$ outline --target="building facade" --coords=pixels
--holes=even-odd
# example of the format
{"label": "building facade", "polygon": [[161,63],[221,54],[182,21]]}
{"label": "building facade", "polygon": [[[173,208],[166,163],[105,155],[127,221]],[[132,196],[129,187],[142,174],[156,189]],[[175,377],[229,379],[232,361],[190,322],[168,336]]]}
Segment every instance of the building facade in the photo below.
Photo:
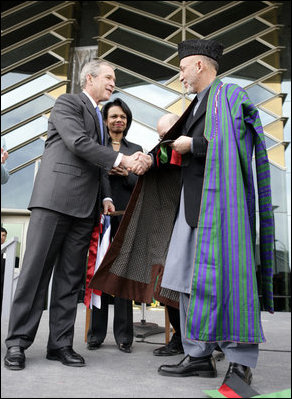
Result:
{"label": "building facade", "polygon": [[289,145],[291,138],[291,85],[290,2],[259,1],[83,1],[2,1],[1,23],[2,27],[1,112],[1,134],[5,139],[9,155],[7,163],[11,175],[9,181],[2,188],[1,222],[11,236],[18,236],[20,240],[19,254],[21,266],[29,214],[26,209],[31,195],[34,180],[43,152],[49,114],[57,97],[62,93],[79,91],[79,73],[84,63],[94,58],[103,58],[115,66],[117,85],[112,98],[121,97],[133,111],[133,122],[127,137],[148,151],[158,143],[156,124],[161,115],[171,112],[181,115],[194,96],[185,94],[179,79],[179,62],[177,54],[177,44],[182,40],[194,38],[214,39],[220,41],[225,47],[219,74],[223,82],[234,82],[245,88],[250,98],[258,107],[263,126],[271,169],[273,206],[275,222],[275,257],[274,286],[276,311],[291,311],[290,292],[291,254],[291,150]]}

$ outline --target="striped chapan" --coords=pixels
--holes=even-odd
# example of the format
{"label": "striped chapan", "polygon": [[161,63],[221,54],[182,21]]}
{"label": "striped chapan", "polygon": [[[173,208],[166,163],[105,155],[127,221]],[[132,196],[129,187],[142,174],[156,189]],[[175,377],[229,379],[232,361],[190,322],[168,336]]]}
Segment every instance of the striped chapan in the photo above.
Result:
{"label": "striped chapan", "polygon": [[211,342],[218,341],[230,341],[246,343],[259,343],[265,341],[260,318],[260,310],[256,274],[255,250],[256,240],[255,207],[255,194],[252,167],[252,156],[255,149],[256,169],[259,203],[260,227],[260,270],[262,281],[263,299],[265,310],[273,313],[273,295],[272,288],[273,266],[273,249],[274,231],[271,196],[269,164],[265,147],[264,135],[257,109],[251,102],[243,89],[233,84],[224,84],[217,78],[210,89],[206,115],[205,136],[208,141],[208,147],[198,229],[192,286],[186,326],[186,335],[188,339]]}

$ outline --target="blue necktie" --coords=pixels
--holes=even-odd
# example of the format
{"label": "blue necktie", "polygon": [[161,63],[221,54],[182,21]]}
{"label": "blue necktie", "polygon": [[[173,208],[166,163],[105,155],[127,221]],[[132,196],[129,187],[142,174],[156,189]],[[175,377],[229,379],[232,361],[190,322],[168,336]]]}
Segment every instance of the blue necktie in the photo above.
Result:
{"label": "blue necktie", "polygon": [[104,144],[104,136],[103,125],[103,121],[101,113],[98,106],[94,109],[96,109],[96,113],[98,117],[99,121],[101,136],[101,140],[103,146]]}

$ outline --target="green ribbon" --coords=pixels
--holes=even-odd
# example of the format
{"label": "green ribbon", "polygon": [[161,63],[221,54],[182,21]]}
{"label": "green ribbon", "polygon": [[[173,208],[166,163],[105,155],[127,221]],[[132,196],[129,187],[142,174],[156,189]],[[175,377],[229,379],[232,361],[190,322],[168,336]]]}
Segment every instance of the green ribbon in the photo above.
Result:
{"label": "green ribbon", "polygon": [[168,157],[166,145],[161,145],[160,148],[161,152],[160,153],[160,161],[162,164],[166,164],[168,161]]}

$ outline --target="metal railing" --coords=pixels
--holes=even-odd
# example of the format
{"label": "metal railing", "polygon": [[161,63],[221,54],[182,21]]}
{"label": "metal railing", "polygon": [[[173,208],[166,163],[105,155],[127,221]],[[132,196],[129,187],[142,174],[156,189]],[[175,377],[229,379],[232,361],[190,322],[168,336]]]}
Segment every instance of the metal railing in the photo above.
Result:
{"label": "metal railing", "polygon": [[4,254],[6,255],[5,262],[5,268],[3,290],[2,311],[1,315],[1,319],[5,321],[9,319],[10,311],[11,307],[18,276],[14,276],[15,265],[16,251],[17,246],[18,242],[18,237],[14,237],[5,243],[1,245],[1,258]]}

